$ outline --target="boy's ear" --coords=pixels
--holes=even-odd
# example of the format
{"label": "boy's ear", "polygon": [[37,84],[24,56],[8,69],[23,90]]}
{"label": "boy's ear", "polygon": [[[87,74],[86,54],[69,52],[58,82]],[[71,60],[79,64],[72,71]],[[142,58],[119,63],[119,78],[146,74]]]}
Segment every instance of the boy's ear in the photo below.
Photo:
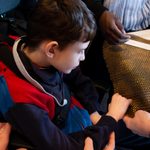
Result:
{"label": "boy's ear", "polygon": [[45,49],[46,55],[51,58],[53,58],[54,54],[55,54],[55,50],[58,49],[58,42],[56,41],[51,41],[47,43]]}

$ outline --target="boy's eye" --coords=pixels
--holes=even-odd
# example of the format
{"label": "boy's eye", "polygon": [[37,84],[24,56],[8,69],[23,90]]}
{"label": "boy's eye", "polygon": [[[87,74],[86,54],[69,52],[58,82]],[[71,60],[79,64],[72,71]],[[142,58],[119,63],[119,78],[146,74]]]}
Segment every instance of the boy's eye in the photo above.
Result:
{"label": "boy's eye", "polygon": [[78,51],[78,53],[83,53],[84,51],[85,50],[82,50]]}

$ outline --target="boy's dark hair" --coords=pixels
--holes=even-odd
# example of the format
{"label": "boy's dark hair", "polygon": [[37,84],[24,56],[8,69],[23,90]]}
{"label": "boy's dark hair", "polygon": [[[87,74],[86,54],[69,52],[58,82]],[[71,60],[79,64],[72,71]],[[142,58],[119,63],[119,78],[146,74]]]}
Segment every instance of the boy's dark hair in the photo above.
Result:
{"label": "boy's dark hair", "polygon": [[27,44],[28,46],[33,48],[37,47],[40,43],[46,40],[54,40],[58,42],[60,47],[62,48],[66,46],[68,44],[72,43],[76,41],[83,41],[81,42],[91,41],[95,35],[96,29],[96,24],[93,16],[91,12],[81,0],[39,0],[28,21],[27,32]]}

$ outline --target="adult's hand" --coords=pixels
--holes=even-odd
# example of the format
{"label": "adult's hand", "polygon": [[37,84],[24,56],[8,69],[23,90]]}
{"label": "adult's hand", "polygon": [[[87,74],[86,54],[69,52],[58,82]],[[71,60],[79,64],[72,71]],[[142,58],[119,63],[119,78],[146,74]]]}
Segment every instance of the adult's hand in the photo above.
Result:
{"label": "adult's hand", "polygon": [[9,141],[9,137],[11,129],[11,126],[7,123],[0,123],[0,150],[7,150],[8,143]]}
{"label": "adult's hand", "polygon": [[125,31],[123,26],[117,17],[112,13],[108,11],[104,11],[102,15],[100,16],[99,23],[100,29],[103,34],[105,38],[109,43],[114,45],[119,44],[121,44],[127,41],[130,37]]}
{"label": "adult's hand", "polygon": [[134,117],[132,118],[128,117],[130,116],[125,116],[123,119],[127,127],[128,128],[134,133],[139,135],[142,136],[146,137],[150,137],[150,113],[142,110],[138,110],[137,112],[136,110]]}

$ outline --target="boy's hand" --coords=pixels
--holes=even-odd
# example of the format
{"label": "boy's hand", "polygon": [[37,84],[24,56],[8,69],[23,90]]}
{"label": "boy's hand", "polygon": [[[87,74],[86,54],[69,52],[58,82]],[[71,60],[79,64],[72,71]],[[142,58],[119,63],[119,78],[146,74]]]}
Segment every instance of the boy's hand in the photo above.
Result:
{"label": "boy's hand", "polygon": [[91,138],[87,137],[85,140],[84,150],[94,150],[93,141]]}
{"label": "boy's hand", "polygon": [[[108,144],[107,144],[103,150],[114,150],[115,146],[115,135],[113,131],[110,136]],[[93,142],[91,138],[87,137],[85,140],[85,143],[84,150],[94,150]]]}
{"label": "boy's hand", "polygon": [[126,113],[127,109],[130,104],[132,100],[131,99],[127,99],[127,98],[121,96],[121,95],[117,93],[113,95],[112,98],[111,103],[109,105],[109,110],[107,114],[105,114],[111,116],[117,121],[123,118],[125,113]]}
{"label": "boy's hand", "polygon": [[91,114],[90,117],[91,120],[94,125],[100,120],[101,116],[98,112],[95,112]]}
{"label": "boy's hand", "polygon": [[115,133],[113,131],[110,135],[108,143],[103,150],[114,150],[115,148]]}

